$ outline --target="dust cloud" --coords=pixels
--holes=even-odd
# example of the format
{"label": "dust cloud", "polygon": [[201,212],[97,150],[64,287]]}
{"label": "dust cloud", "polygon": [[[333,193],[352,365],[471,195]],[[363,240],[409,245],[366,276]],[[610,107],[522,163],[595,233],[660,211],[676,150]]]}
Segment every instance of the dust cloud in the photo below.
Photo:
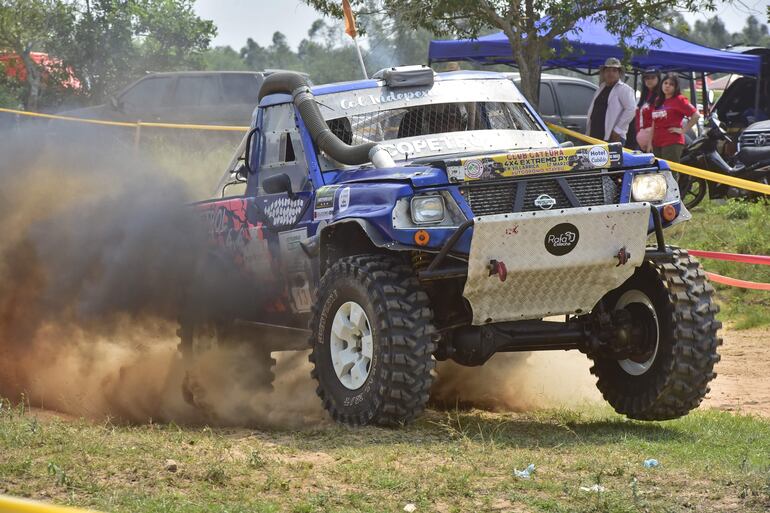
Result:
{"label": "dust cloud", "polygon": [[438,406],[446,408],[477,408],[494,411],[509,411],[520,412],[543,408],[577,407],[601,400],[601,396],[595,386],[595,378],[589,373],[590,363],[586,356],[576,351],[545,351],[532,353],[498,353],[481,367],[464,367],[450,361],[440,362],[437,366],[437,378],[431,390],[431,400]]}
{"label": "dust cloud", "polygon": [[[197,195],[190,187],[196,158],[183,159],[179,149],[167,152],[180,157],[171,171],[149,152],[138,153],[108,132],[90,130],[79,133],[70,128],[53,136],[50,130],[32,128],[0,137],[0,397],[91,419],[111,418],[125,422],[168,421],[191,424],[295,426],[324,419],[310,383],[306,361],[289,353],[278,362],[276,392],[262,395],[235,387],[212,390],[208,397],[214,409],[204,412],[184,401],[181,388],[187,371],[178,350],[177,322],[186,289],[195,277],[206,272],[198,257],[205,253],[207,226],[185,205]],[[229,369],[209,364],[200,379],[221,383],[235,380]],[[209,184],[217,182],[222,164],[210,171]]]}

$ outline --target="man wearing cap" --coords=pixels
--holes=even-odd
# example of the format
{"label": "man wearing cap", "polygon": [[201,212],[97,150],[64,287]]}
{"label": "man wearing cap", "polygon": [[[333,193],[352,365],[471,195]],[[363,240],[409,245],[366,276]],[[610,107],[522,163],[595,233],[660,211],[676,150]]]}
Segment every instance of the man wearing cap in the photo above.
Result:
{"label": "man wearing cap", "polygon": [[620,61],[616,58],[608,58],[600,68],[600,86],[593,98],[587,114],[587,135],[609,142],[620,142],[624,144],[629,125],[635,115],[635,97],[634,90],[622,81],[624,74]]}

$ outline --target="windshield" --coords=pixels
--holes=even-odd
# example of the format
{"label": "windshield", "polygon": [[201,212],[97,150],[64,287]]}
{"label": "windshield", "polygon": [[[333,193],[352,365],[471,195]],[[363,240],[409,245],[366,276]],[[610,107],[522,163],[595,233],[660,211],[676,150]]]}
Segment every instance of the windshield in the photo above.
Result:
{"label": "windshield", "polygon": [[[436,82],[431,88],[415,89],[397,89],[379,88],[320,96],[316,98],[332,132],[345,143],[354,145],[371,142],[378,143],[390,153],[396,161],[407,161],[420,157],[469,152],[482,153],[515,149],[555,147],[556,143],[549,133],[540,127],[524,103],[523,97],[510,81],[502,79],[489,80],[457,80],[449,82]],[[323,168],[328,169],[339,167],[337,163],[322,158]]]}

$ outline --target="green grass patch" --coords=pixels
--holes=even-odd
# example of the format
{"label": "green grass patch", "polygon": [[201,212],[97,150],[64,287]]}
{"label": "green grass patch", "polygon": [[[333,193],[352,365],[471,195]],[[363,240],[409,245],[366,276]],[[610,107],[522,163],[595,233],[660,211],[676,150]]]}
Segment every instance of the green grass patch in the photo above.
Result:
{"label": "green grass patch", "polygon": [[[770,255],[770,208],[761,202],[749,202],[733,200],[723,201],[705,201],[692,211],[692,220],[672,228],[667,234],[667,242],[684,248],[759,255]],[[717,298],[722,308],[720,319],[734,321],[734,328],[741,329],[770,325],[770,292],[744,289],[714,284],[717,291]],[[707,271],[744,280],[766,283],[770,283],[770,266],[754,265],[701,258],[701,262]]]}
{"label": "green grass patch", "polygon": [[[158,511],[169,512],[249,511],[286,512],[400,511],[410,502],[420,511],[526,511],[541,512],[734,511],[762,512],[770,506],[770,421],[715,411],[697,411],[678,421],[646,423],[630,421],[605,409],[538,411],[530,414],[498,414],[476,411],[430,411],[417,424],[396,430],[372,428],[350,429],[333,425],[297,432],[182,428],[171,425],[122,426],[53,420],[41,422],[7,403],[0,414],[0,493],[116,512]],[[532,462],[536,467],[531,480],[514,477],[514,469],[522,469]],[[660,467],[649,469],[642,465],[645,458],[658,458]],[[581,488],[601,484],[604,492],[581,492]],[[167,471],[166,459],[177,461],[176,472]]]}

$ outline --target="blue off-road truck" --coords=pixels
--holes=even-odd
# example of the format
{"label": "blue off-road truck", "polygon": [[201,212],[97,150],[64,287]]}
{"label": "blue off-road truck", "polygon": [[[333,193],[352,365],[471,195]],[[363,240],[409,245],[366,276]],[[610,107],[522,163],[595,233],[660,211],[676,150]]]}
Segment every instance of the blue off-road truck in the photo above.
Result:
{"label": "blue off-road truck", "polygon": [[[183,389],[188,402],[206,408],[206,384],[194,370],[195,360],[220,343],[247,347],[232,365],[239,384],[263,391],[272,387],[271,351],[313,349],[310,358],[322,405],[336,421],[351,425],[398,425],[415,419],[428,403],[436,360],[450,359],[467,366],[483,365],[495,352],[577,349],[591,358],[601,394],[617,411],[637,420],[674,419],[697,407],[708,390],[720,342],[713,291],[699,263],[684,251],[665,245],[664,229],[689,218],[669,168],[648,154],[622,152],[619,144],[560,145],[512,82],[497,73],[464,71],[438,74],[423,66],[385,69],[369,80],[312,87],[302,75],[278,72],[265,79],[241,157],[232,161],[218,198],[194,206],[208,223],[212,243],[180,327],[181,349],[191,366]],[[246,193],[227,196],[236,181]]]}

